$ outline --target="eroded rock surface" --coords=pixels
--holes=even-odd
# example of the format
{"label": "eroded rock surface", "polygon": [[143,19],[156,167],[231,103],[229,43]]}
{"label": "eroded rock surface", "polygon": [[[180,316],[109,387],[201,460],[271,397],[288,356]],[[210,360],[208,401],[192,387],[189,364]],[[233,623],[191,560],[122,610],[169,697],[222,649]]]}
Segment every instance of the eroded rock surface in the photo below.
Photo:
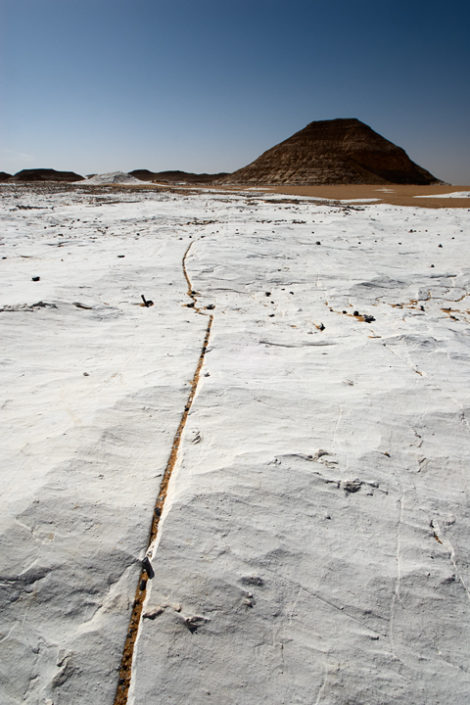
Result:
{"label": "eroded rock surface", "polygon": [[[161,480],[185,405],[207,326],[207,313],[215,317],[196,392],[183,433],[155,544],[148,558],[152,573],[135,646],[129,703],[263,703],[403,705],[445,702],[466,705],[470,684],[468,671],[470,514],[468,508],[469,423],[468,362],[470,271],[462,254],[467,246],[466,211],[410,209],[382,205],[329,207],[300,199],[244,194],[99,193],[57,188],[23,191],[5,186],[0,313],[3,347],[0,382],[3,393],[3,504],[0,522],[0,700],[7,705],[113,704],[132,603],[148,545],[148,533]],[[191,291],[181,269],[185,253]],[[143,306],[142,294],[155,305]]]}

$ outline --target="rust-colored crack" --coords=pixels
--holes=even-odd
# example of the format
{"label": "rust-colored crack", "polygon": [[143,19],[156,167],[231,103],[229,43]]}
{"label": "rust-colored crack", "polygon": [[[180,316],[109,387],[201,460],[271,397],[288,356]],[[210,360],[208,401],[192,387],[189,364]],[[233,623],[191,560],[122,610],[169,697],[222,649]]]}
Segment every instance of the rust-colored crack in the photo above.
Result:
{"label": "rust-colored crack", "polygon": [[[470,310],[465,310],[457,309],[450,307],[444,307],[439,309],[444,313],[451,319],[456,321],[461,320],[465,320],[463,321],[469,322],[467,315],[470,315]],[[454,315],[456,313],[460,314],[461,319]]]}
{"label": "rust-colored crack", "polygon": [[[370,322],[375,320],[375,317],[368,315],[359,313],[356,309],[352,314],[346,310],[337,310],[330,306],[329,302],[325,300],[325,305],[328,307],[330,312],[349,317],[356,319],[357,321],[370,323]],[[349,305],[351,308],[353,306]]]}
{"label": "rust-colored crack", "polygon": [[174,437],[169,458],[166,465],[156,501],[147,546],[146,554],[139,577],[134,599],[120,667],[118,684],[114,701],[114,705],[126,705],[132,676],[132,664],[135,645],[139,630],[148,581],[154,574],[149,561],[158,533],[160,521],[168,491],[169,482],[176,463],[183,432],[197,389],[201,371],[210,336],[214,316],[203,312],[197,305],[197,294],[193,289],[186,267],[186,260],[193,243],[186,249],[182,262],[183,273],[188,285],[187,295],[192,299],[192,306],[197,314],[209,317],[201,351],[195,371],[191,381],[191,387],[179,424]]}

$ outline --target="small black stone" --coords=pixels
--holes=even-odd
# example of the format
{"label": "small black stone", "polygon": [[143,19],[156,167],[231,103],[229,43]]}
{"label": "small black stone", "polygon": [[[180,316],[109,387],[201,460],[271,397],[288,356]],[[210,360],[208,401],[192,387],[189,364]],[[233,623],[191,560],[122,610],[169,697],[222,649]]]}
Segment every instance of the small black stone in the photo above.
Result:
{"label": "small black stone", "polygon": [[148,557],[146,556],[145,556],[142,562],[142,566],[143,568],[146,572],[149,578],[150,579],[154,577],[154,571],[150,561]]}
{"label": "small black stone", "polygon": [[34,276],[33,278],[32,276],[32,281],[36,282],[39,281],[40,281],[40,277],[38,276]]}

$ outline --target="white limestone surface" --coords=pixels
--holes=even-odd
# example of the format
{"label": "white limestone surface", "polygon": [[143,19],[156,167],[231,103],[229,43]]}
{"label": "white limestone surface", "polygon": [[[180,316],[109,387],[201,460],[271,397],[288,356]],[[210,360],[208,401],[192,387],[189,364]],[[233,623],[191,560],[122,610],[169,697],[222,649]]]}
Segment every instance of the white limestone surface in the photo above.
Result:
{"label": "white limestone surface", "polygon": [[[185,265],[202,312],[209,305],[214,321],[197,391],[183,436],[151,562],[154,570],[136,643],[129,703],[303,704],[313,705],[467,703],[470,684],[468,669],[469,615],[469,363],[470,305],[469,227],[467,210],[427,210],[380,205],[327,207],[302,199],[264,195],[120,193],[56,187],[31,189],[12,187],[2,190],[1,289],[0,300],[3,475],[0,566],[0,702],[7,704],[112,704],[129,615],[158,488],[201,349],[207,318],[189,307],[181,260],[192,242]],[[140,307],[141,293],[155,305]]]}
{"label": "white limestone surface", "polygon": [[80,185],[82,186],[97,185],[105,185],[114,184],[129,185],[142,184],[142,180],[139,179],[126,172],[109,172],[111,173],[97,174],[82,181]]}
{"label": "white limestone surface", "polygon": [[470,198],[470,191],[462,191],[460,192],[455,192],[439,194],[414,196],[416,198]]}

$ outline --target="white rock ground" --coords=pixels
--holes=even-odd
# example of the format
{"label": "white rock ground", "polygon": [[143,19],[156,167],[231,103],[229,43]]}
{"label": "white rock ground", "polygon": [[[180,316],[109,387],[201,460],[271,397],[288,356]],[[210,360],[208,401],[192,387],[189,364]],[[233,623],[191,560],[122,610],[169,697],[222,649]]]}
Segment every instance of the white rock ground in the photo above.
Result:
{"label": "white rock ground", "polygon": [[[5,705],[20,703],[48,705],[112,705],[130,612],[156,497],[201,350],[207,318],[189,307],[181,259],[192,241],[186,264],[200,307],[214,304],[214,321],[195,400],[186,424],[152,558],[153,571],[135,650],[129,704],[423,705],[468,704],[470,622],[469,397],[470,271],[468,210],[405,208],[382,205],[328,207],[311,201],[258,194],[232,195],[83,190],[78,187],[3,188],[0,306],[3,473],[0,524],[0,701]],[[142,293],[156,304],[148,309],[139,305]],[[355,311],[376,318],[368,323],[352,315]]]}
{"label": "white rock ground", "polygon": [[415,196],[415,198],[470,198],[470,192],[466,191],[461,192],[457,192],[441,194],[427,195],[419,196]]}

